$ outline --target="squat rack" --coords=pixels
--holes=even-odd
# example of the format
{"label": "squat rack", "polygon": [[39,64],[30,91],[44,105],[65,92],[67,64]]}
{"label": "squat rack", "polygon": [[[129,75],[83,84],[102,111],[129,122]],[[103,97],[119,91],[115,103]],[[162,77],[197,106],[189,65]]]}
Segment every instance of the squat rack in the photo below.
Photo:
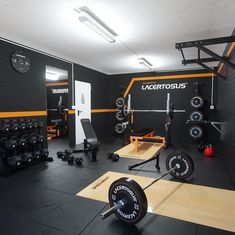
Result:
{"label": "squat rack", "polygon": [[[226,56],[221,56],[212,51],[206,47],[204,46],[220,44],[229,43],[235,42],[235,36],[226,36],[228,37],[224,37],[208,39],[192,41],[176,43],[175,48],[179,50],[181,52],[183,59],[181,63],[185,65],[190,64],[197,64],[208,71],[213,73],[224,80],[227,78],[216,70],[211,68],[207,65],[205,63],[209,62],[213,62],[217,61],[222,63],[227,66],[235,70],[235,64],[230,62]],[[193,48],[191,47],[197,48],[198,54],[198,58],[196,59],[192,59],[186,60],[184,55],[183,48]],[[201,58],[201,51],[205,53],[210,57],[205,58]]]}

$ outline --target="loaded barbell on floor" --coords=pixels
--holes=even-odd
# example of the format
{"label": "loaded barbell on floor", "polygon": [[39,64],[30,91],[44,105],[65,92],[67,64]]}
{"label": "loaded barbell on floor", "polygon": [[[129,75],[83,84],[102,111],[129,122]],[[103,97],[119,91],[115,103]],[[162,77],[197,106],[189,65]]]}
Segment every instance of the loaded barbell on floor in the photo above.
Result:
{"label": "loaded barbell on floor", "polygon": [[174,178],[181,179],[186,179],[193,173],[194,167],[193,161],[190,156],[184,153],[177,153],[179,152],[169,154],[166,161],[167,172],[166,172],[143,188],[139,184],[133,180],[127,177],[123,177],[117,180],[112,183],[109,189],[108,195],[110,208],[99,216],[104,219],[114,213],[120,220],[126,223],[131,224],[136,224],[146,215],[148,207],[147,197],[144,191],[165,176],[171,174]]}

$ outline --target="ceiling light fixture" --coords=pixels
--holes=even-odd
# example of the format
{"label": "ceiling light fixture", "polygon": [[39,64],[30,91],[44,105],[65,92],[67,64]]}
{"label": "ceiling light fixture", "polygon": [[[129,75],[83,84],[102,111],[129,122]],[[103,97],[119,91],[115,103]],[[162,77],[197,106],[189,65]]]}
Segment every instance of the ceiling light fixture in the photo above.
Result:
{"label": "ceiling light fixture", "polygon": [[152,65],[153,66],[148,60],[143,57],[139,58],[138,57],[138,61],[140,65],[145,66],[143,67],[150,69],[148,70],[152,69]]}
{"label": "ceiling light fixture", "polygon": [[75,9],[74,9],[79,15],[78,20],[88,27],[98,34],[106,40],[111,43],[117,42],[116,41],[114,37],[117,36],[117,35],[105,26],[102,21],[97,18],[99,17],[94,17],[94,13],[90,14],[90,10],[88,11],[85,7],[86,11],[82,9],[84,9],[84,6],[83,8]]}
{"label": "ceiling light fixture", "polygon": [[58,80],[59,77],[58,74],[57,74],[50,72],[46,72],[46,79],[49,80],[54,80],[52,81]]}

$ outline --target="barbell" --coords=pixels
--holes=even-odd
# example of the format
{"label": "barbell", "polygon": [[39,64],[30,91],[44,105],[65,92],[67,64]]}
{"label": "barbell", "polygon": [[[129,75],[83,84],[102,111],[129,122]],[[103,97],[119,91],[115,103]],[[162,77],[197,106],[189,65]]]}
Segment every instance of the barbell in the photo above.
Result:
{"label": "barbell", "polygon": [[142,220],[142,218],[146,215],[148,207],[148,203],[146,195],[144,191],[165,176],[171,174],[174,178],[181,179],[187,179],[193,172],[194,168],[194,164],[192,158],[188,154],[181,152],[174,152],[169,154],[166,160],[166,165],[167,171],[159,177],[153,180],[153,181],[143,188],[135,181],[127,177],[123,177],[117,180],[112,183],[109,189],[108,195],[110,207],[107,211],[104,212],[99,216],[103,219],[105,219],[113,213],[122,221],[129,224],[135,224]]}

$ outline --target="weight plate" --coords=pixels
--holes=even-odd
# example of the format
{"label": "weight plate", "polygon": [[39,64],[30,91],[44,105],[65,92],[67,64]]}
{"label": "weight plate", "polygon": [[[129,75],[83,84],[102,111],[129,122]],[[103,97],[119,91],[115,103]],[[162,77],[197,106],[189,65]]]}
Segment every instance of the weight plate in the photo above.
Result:
{"label": "weight plate", "polygon": [[126,118],[125,117],[122,110],[119,110],[116,114],[116,118],[118,121],[122,121]]}
{"label": "weight plate", "polygon": [[128,107],[125,105],[123,109],[123,115],[126,116],[129,114]]}
{"label": "weight plate", "polygon": [[120,97],[116,99],[116,106],[119,108],[123,108],[125,105],[125,99],[121,97]]}
{"label": "weight plate", "polygon": [[195,138],[193,139],[198,139],[202,137],[203,135],[203,130],[200,126],[194,125],[195,126],[191,126],[189,130],[189,133],[190,137]]}
{"label": "weight plate", "polygon": [[180,167],[176,169],[170,173],[174,178],[181,179],[185,179],[187,178],[193,173],[194,169],[194,165],[193,161],[189,155],[185,153],[181,152],[174,152],[170,154],[169,154],[166,160],[166,167],[168,171],[172,168],[175,167],[176,164],[179,164]]}
{"label": "weight plate", "polygon": [[122,134],[124,132],[125,128],[122,124],[123,123],[119,123],[115,125],[115,132],[118,134]]}
{"label": "weight plate", "polygon": [[21,73],[25,73],[29,71],[30,67],[30,61],[28,57],[21,51],[17,51],[13,53],[11,57],[11,63],[15,70]]}
{"label": "weight plate", "polygon": [[205,101],[201,98],[203,97],[198,96],[194,96],[190,101],[191,106],[194,108],[201,108],[203,106],[204,102]]}
{"label": "weight plate", "polygon": [[58,109],[58,111],[60,115],[64,115],[65,113],[65,107],[63,106],[59,106]]}
{"label": "weight plate", "polygon": [[199,111],[193,111],[190,115],[190,120],[193,121],[202,121],[203,119],[203,113]]}
{"label": "weight plate", "polygon": [[109,202],[111,207],[118,203],[121,200],[124,204],[124,206],[115,211],[114,214],[121,220],[129,224],[135,224],[137,223],[146,215],[148,206],[147,199],[145,194],[143,190],[138,183],[137,184],[134,180],[124,177],[122,177],[111,184],[108,195],[109,197]]}

